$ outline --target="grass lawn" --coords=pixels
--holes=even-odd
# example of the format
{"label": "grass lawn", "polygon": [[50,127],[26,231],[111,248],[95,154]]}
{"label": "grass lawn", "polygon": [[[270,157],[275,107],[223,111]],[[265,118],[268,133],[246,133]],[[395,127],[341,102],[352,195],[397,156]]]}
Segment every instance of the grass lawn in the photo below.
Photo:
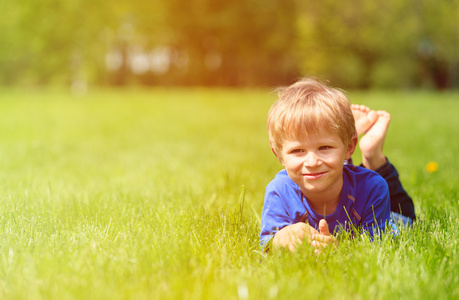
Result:
{"label": "grass lawn", "polygon": [[[166,89],[136,90],[98,90],[80,98],[58,91],[23,91],[2,89],[0,97],[0,299],[376,299],[457,299],[459,295],[459,266],[458,249],[459,227],[459,117],[459,97],[458,93],[394,92],[348,93],[351,101],[391,112],[392,120],[385,146],[386,154],[399,170],[403,184],[414,200],[421,221],[395,238],[386,235],[373,243],[359,237],[352,239],[344,237],[339,247],[330,249],[320,256],[313,255],[306,246],[295,254],[281,253],[264,256],[260,254],[258,236],[264,188],[281,167],[269,149],[266,128],[266,113],[277,95],[267,90]],[[438,171],[429,174],[425,167],[430,162],[438,162]],[[354,159],[360,162],[358,152]]]}

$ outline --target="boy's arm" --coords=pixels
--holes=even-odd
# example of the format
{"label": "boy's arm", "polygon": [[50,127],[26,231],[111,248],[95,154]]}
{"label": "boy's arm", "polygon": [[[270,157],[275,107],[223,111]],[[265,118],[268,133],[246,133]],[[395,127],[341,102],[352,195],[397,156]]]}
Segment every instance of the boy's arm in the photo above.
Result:
{"label": "boy's arm", "polygon": [[265,198],[264,205],[261,218],[261,226],[260,241],[263,248],[273,243],[273,238],[279,231],[287,226],[291,225],[293,220],[289,216],[283,204],[283,199],[276,191],[272,190],[268,186],[265,194]]}
{"label": "boy's arm", "polygon": [[298,245],[302,243],[304,239],[310,240],[311,235],[319,232],[304,222],[298,222],[294,217],[295,209],[291,209],[292,202],[294,203],[296,196],[283,188],[286,186],[271,184],[267,186],[265,193],[264,205],[261,220],[261,231],[260,236],[261,246],[266,250],[270,247],[282,247],[294,251]]}
{"label": "boy's arm", "polygon": [[386,182],[381,178],[378,184],[374,185],[374,187],[370,193],[368,202],[365,208],[364,214],[362,216],[361,223],[360,227],[369,231],[371,237],[373,237],[374,232],[384,232],[386,227],[386,223],[388,223],[390,219],[390,199],[389,190]]}
{"label": "boy's arm", "polygon": [[268,185],[265,194],[265,200],[261,220],[261,230],[260,237],[261,245],[265,251],[272,247],[278,247],[287,248],[291,251],[296,250],[297,246],[306,241],[316,248],[321,248],[329,244],[333,244],[336,240],[330,233],[328,229],[328,225],[323,219],[319,224],[319,232],[307,223],[301,222],[294,223],[295,219],[291,218],[285,204],[286,199],[274,188]]}
{"label": "boy's arm", "polygon": [[306,241],[314,247],[319,248],[335,242],[335,238],[331,236],[328,229],[328,225],[323,219],[319,224],[319,232],[313,227],[306,223],[300,221],[294,217],[298,214],[298,206],[304,207],[300,200],[296,198],[298,197],[296,191],[292,192],[286,184],[280,180],[269,183],[265,192],[264,205],[261,220],[261,225],[260,242],[265,251],[272,247],[282,247],[294,251],[298,245]]}

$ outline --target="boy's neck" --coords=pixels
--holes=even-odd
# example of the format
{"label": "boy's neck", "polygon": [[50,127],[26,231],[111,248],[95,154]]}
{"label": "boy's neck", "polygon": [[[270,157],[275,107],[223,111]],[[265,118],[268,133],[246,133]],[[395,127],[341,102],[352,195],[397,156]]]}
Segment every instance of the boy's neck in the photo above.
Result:
{"label": "boy's neck", "polygon": [[324,192],[317,193],[313,193],[306,191],[302,191],[308,202],[313,210],[319,214],[324,215],[330,215],[334,213],[337,207],[340,200],[342,187],[342,183],[339,190],[328,190]]}

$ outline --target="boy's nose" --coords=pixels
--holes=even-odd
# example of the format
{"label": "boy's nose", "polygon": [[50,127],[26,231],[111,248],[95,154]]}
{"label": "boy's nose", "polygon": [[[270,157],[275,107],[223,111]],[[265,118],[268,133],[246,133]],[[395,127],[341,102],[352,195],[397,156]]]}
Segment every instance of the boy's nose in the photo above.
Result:
{"label": "boy's nose", "polygon": [[313,152],[309,152],[305,157],[304,164],[305,166],[310,167],[316,166],[320,164],[320,159],[317,154]]}

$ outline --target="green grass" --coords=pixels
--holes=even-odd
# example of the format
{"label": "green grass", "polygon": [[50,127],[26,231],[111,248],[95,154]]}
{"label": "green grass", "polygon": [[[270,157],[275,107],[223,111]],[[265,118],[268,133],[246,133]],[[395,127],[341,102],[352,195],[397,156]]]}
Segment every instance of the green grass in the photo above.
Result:
{"label": "green grass", "polygon": [[[398,168],[403,184],[415,201],[416,209],[422,221],[396,238],[385,236],[373,243],[361,238],[343,238],[339,247],[316,257],[307,247],[293,255],[281,252],[262,257],[258,247],[259,219],[263,203],[264,188],[281,167],[269,150],[265,123],[266,113],[277,95],[264,90],[158,89],[146,90],[97,90],[83,97],[75,97],[59,91],[0,91],[0,299],[294,299],[453,299],[459,297],[458,246],[459,229],[458,162],[459,95],[421,92],[397,92],[349,93],[350,101],[388,110],[393,116],[385,147],[386,154]],[[439,163],[438,172],[428,173],[425,167],[430,160]]]}

